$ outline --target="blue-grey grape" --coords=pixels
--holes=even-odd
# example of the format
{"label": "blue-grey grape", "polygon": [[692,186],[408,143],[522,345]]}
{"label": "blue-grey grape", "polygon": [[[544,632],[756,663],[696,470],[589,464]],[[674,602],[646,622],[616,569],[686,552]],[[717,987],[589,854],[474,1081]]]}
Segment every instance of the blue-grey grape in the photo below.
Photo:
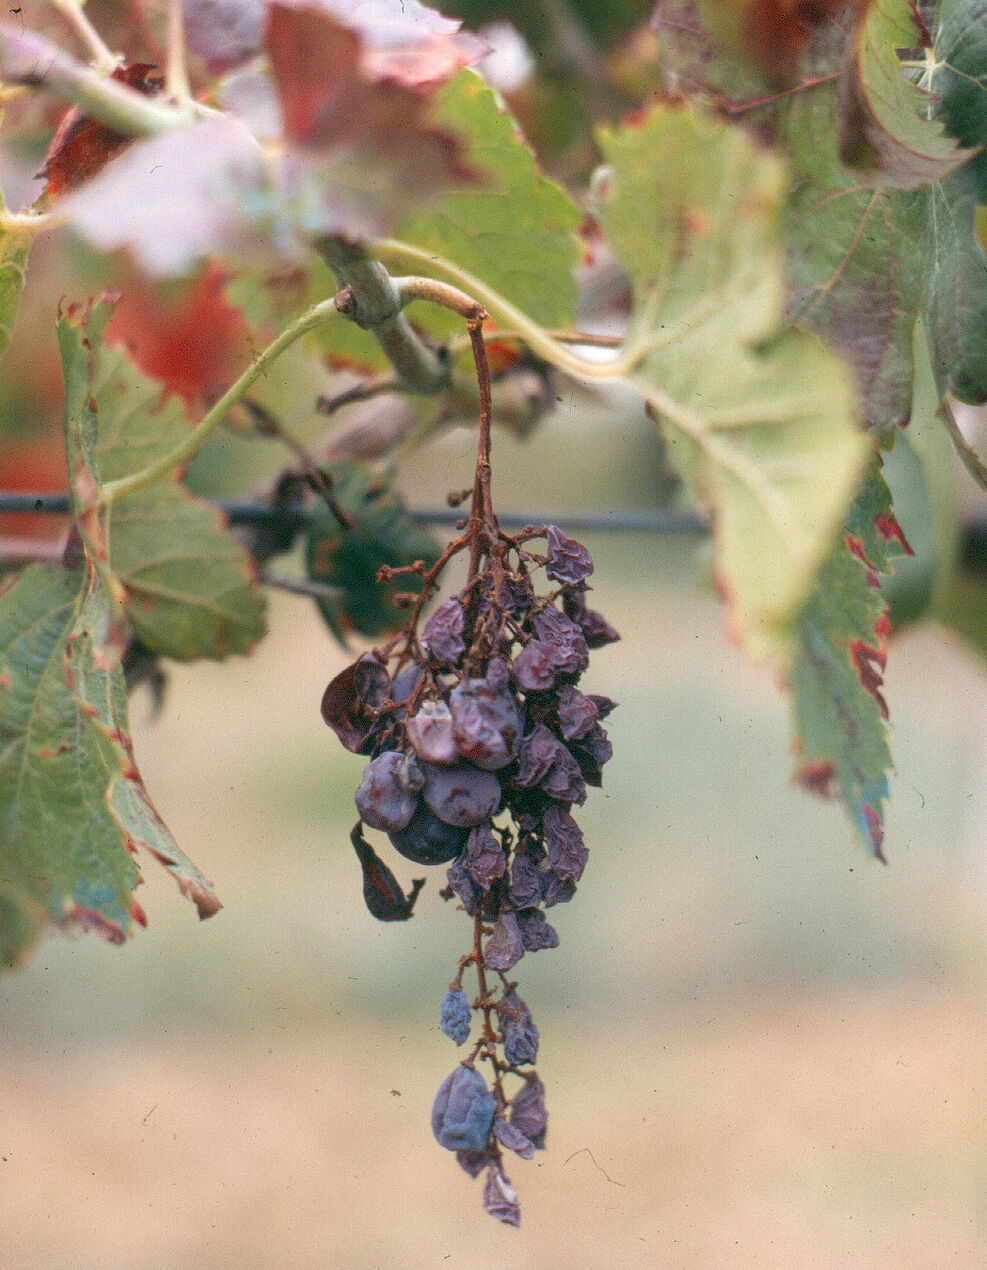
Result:
{"label": "blue-grey grape", "polygon": [[487,1144],[496,1106],[493,1094],[489,1091],[483,1078],[476,1070],[460,1065],[441,1084],[434,1100],[431,1116],[432,1129],[437,1141],[448,1150],[482,1151]]}
{"label": "blue-grey grape", "polygon": [[471,1010],[467,996],[461,989],[450,989],[443,998],[440,1007],[440,1017],[439,1026],[441,1031],[458,1045],[462,1045],[468,1038],[471,1026]]}

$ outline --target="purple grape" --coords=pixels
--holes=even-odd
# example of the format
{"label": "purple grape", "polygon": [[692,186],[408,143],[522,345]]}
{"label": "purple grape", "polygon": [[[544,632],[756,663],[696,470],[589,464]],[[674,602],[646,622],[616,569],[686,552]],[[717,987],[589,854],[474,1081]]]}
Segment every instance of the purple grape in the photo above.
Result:
{"label": "purple grape", "polygon": [[386,668],[372,653],[365,653],[327,684],[322,700],[321,710],[324,720],[334,731],[346,749],[352,752],[366,754],[372,749],[374,735],[379,725],[373,710],[387,698],[388,680]]}
{"label": "purple grape", "polygon": [[455,861],[447,872],[447,878],[449,886],[456,895],[467,914],[473,915],[483,898],[483,892],[474,882],[464,868],[461,857]]}
{"label": "purple grape", "polygon": [[546,809],[543,817],[545,850],[550,865],[555,874],[562,879],[578,881],[581,876],[588,858],[588,850],[585,846],[582,832],[572,816],[561,808],[552,806]]}
{"label": "purple grape", "polygon": [[390,686],[389,693],[391,700],[397,704],[405,704],[421,682],[424,673],[420,667],[413,663],[409,663],[396,672]]}
{"label": "purple grape", "polygon": [[526,853],[517,852],[514,857],[511,866],[511,879],[509,891],[510,902],[516,909],[525,910],[540,905],[543,898],[543,876],[538,867]]}
{"label": "purple grape", "polygon": [[503,876],[506,870],[506,861],[503,849],[488,824],[472,829],[462,859],[462,866],[475,883],[484,890],[488,889],[496,879]]}
{"label": "purple grape", "polygon": [[517,917],[513,912],[504,911],[493,926],[492,933],[484,949],[484,959],[487,966],[494,970],[507,971],[523,957],[524,949]]}
{"label": "purple grape", "polygon": [[534,1063],[537,1059],[539,1040],[539,1031],[526,1004],[516,993],[511,991],[497,1007],[504,1038],[504,1055],[508,1063],[513,1066]]}
{"label": "purple grape", "polygon": [[556,707],[562,736],[567,742],[585,736],[597,721],[599,716],[598,709],[592,697],[585,695],[573,686],[568,684],[561,687],[557,695]]}
{"label": "purple grape", "polygon": [[563,613],[549,605],[533,615],[531,621],[537,638],[552,648],[555,667],[559,674],[579,675],[588,666],[588,649],[586,641],[578,625]]}
{"label": "purple grape", "polygon": [[453,767],[440,767],[424,762],[422,766],[425,777],[423,796],[426,803],[435,815],[448,824],[464,828],[474,827],[489,819],[501,803],[501,787],[496,775],[463,762]]}
{"label": "purple grape", "polygon": [[557,737],[543,724],[538,724],[536,728],[522,739],[519,756],[519,770],[513,781],[518,788],[539,788],[550,797],[558,801],[581,804],[585,799],[585,786],[578,762]]}
{"label": "purple grape", "polygon": [[599,721],[605,719],[617,708],[617,703],[608,697],[597,694],[588,694],[590,699],[596,708]]}
{"label": "purple grape", "polygon": [[613,751],[606,730],[597,723],[584,737],[572,743],[572,751],[587,783],[596,787],[602,786],[602,769],[612,756]]}
{"label": "purple grape", "polygon": [[548,547],[546,573],[549,578],[570,585],[581,583],[584,579],[592,574],[594,567],[589,551],[577,541],[566,536],[555,526],[548,526],[546,532]]}
{"label": "purple grape", "polygon": [[474,1069],[459,1065],[441,1084],[434,1101],[431,1116],[432,1129],[437,1141],[447,1149],[481,1151],[486,1147],[496,1107],[494,1096],[488,1089],[482,1076]]}
{"label": "purple grape", "polygon": [[465,627],[465,615],[461,604],[455,599],[449,599],[438,606],[424,624],[421,634],[421,643],[436,663],[446,666],[454,666],[458,664],[465,651],[464,631]]}
{"label": "purple grape", "polygon": [[452,716],[446,703],[441,701],[426,701],[406,725],[408,739],[420,758],[429,763],[440,765],[453,765],[458,757],[453,731]]}
{"label": "purple grape", "polygon": [[553,647],[537,639],[532,639],[523,647],[514,660],[514,673],[518,687],[525,692],[546,691],[552,687],[556,679],[555,652]]}
{"label": "purple grape", "polygon": [[462,1045],[468,1038],[471,1026],[471,1009],[465,993],[460,989],[450,989],[443,998],[440,1008],[440,1030],[458,1045]]}
{"label": "purple grape", "polygon": [[620,635],[599,612],[586,607],[584,594],[580,591],[564,593],[563,606],[567,615],[574,620],[579,627],[589,649],[596,650],[621,639]]}
{"label": "purple grape", "polygon": [[405,828],[388,835],[396,850],[406,858],[418,863],[429,865],[447,863],[460,855],[465,845],[468,835],[465,829],[455,827],[437,818],[427,806],[419,805]]}
{"label": "purple grape", "polygon": [[461,756],[485,771],[495,771],[507,765],[516,755],[522,727],[521,717],[512,694],[503,687],[495,687],[486,679],[471,679],[457,685],[450,694],[450,705],[456,742]]}
{"label": "purple grape", "polygon": [[546,920],[539,908],[533,907],[520,910],[517,915],[522,942],[526,953],[547,948],[556,948],[559,944],[559,937],[557,932]]}
{"label": "purple grape", "polygon": [[457,1164],[474,1180],[489,1165],[493,1162],[496,1158],[489,1147],[482,1150],[457,1150],[456,1155]]}
{"label": "purple grape", "polygon": [[547,1129],[547,1113],[545,1103],[545,1089],[542,1080],[535,1078],[528,1081],[524,1086],[513,1098],[510,1115],[510,1123],[539,1149],[544,1149]]}
{"label": "purple grape", "polygon": [[355,802],[361,818],[369,827],[389,833],[404,829],[412,817],[419,803],[418,792],[422,784],[421,772],[416,761],[412,760],[414,767],[409,772],[408,756],[398,751],[388,751],[372,760],[367,766],[355,794]]}
{"label": "purple grape", "polygon": [[575,881],[570,878],[562,878],[551,869],[547,869],[544,876],[544,898],[543,903],[546,908],[555,906],[556,904],[569,902],[576,893],[577,885]]}

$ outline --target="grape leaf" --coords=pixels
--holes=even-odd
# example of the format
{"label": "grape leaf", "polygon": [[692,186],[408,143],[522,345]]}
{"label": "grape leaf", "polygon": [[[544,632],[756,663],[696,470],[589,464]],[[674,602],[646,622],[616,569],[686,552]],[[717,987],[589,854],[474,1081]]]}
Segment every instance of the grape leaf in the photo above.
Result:
{"label": "grape leaf", "polygon": [[[30,567],[4,594],[0,603],[0,863],[4,886],[45,907],[53,920],[95,929],[114,942],[121,942],[132,929],[131,894],[139,878],[125,833],[110,807],[111,786],[124,775],[125,755],[95,718],[96,708],[79,689],[79,668],[101,650],[109,613],[108,597],[93,575],[48,564]],[[88,682],[111,671],[93,669]]]}
{"label": "grape leaf", "polygon": [[[4,354],[10,342],[12,331],[24,285],[27,261],[32,238],[0,224],[0,358]],[[0,218],[7,210],[5,202],[0,192]]]}
{"label": "grape leaf", "polygon": [[[183,660],[199,657],[217,658],[248,651],[264,633],[262,608],[246,551],[224,528],[215,507],[189,494],[176,480],[165,479],[113,502],[109,548],[110,567],[125,589],[125,612],[141,642],[152,651]],[[189,423],[181,403],[134,367],[123,349],[103,346],[101,338],[112,309],[103,303],[92,310],[60,316],[58,334],[65,384],[67,429],[80,435],[93,482],[112,480],[141,469],[171,451],[187,434]]]}
{"label": "grape leaf", "polygon": [[888,631],[887,607],[880,591],[879,578],[892,572],[892,559],[910,551],[892,513],[890,495],[877,461],[850,508],[843,536],[832,551],[819,576],[817,587],[795,626],[798,652],[791,673],[793,719],[801,763],[795,779],[816,793],[840,796],[865,844],[882,861],[883,803],[888,794],[888,773],[891,763],[887,734],[887,706],[881,691]]}
{"label": "grape leaf", "polygon": [[[474,187],[444,192],[425,210],[402,222],[396,237],[456,262],[458,266],[492,287],[545,327],[567,326],[574,320],[577,291],[574,273],[581,254],[576,234],[581,214],[559,185],[541,174],[533,154],[495,93],[472,71],[463,71],[437,94],[432,115],[437,124],[455,130],[463,143],[465,159],[484,179]],[[417,324],[437,336],[461,330],[462,321],[440,307],[421,305],[410,310]]]}
{"label": "grape leaf", "polygon": [[[359,37],[361,69],[368,79],[388,80],[409,88],[430,88],[444,81],[482,55],[487,48],[477,37],[460,30],[461,22],[446,17],[416,0],[372,0],[354,4],[352,0],[276,0],[274,7],[308,11],[348,29]],[[269,43],[276,42],[276,36],[268,35]]]}
{"label": "grape leaf", "polygon": [[[846,77],[847,34],[837,23],[819,32],[801,63],[798,83],[784,93],[776,92],[738,63],[703,25],[697,4],[690,0],[662,0],[655,19],[668,75],[693,91],[710,95],[729,113],[781,145],[790,155],[794,179],[785,220],[792,281],[790,311],[797,324],[823,336],[846,357],[856,372],[868,425],[883,431],[908,420],[912,396],[911,338],[916,316],[924,315],[942,393],[952,390],[969,402],[987,399],[987,378],[981,333],[987,325],[987,260],[972,231],[974,181],[982,155],[917,191],[889,188],[877,174],[878,188],[867,185],[867,176],[844,165],[839,150],[840,81]],[[934,37],[924,98],[916,98],[902,77],[903,91],[929,115],[937,112],[965,146],[978,143],[966,94],[953,107],[952,94],[967,72],[953,76],[942,55],[961,48],[965,66],[982,67],[987,61],[987,22],[979,20],[984,0],[960,0]],[[880,20],[912,24],[914,13],[907,0],[887,0]],[[911,127],[921,128],[929,122],[917,117]]]}
{"label": "grape leaf", "polygon": [[899,0],[872,0],[860,17],[851,42],[840,94],[840,156],[846,165],[856,170],[861,180],[873,186],[915,190],[941,178],[968,159],[970,152],[961,148],[953,138],[945,134],[941,123],[927,117],[928,97],[918,86],[904,77],[896,50],[916,45],[922,32],[918,28],[914,7]]}
{"label": "grape leaf", "polygon": [[421,560],[430,568],[439,558],[440,548],[431,534],[405,517],[403,503],[384,474],[364,464],[339,461],[328,467],[338,503],[353,521],[352,527],[343,527],[324,503],[311,514],[306,537],[306,564],[310,579],[343,589],[338,599],[319,599],[319,609],[339,642],[345,646],[345,631],[354,630],[371,638],[400,628],[407,619],[407,611],[393,603],[396,592],[420,593],[421,577],[415,574],[401,575],[388,582],[377,582],[377,572],[382,566],[403,567]]}
{"label": "grape leaf", "polygon": [[842,363],[813,338],[783,325],[784,273],[779,218],[788,175],[780,161],[705,109],[661,104],[639,122],[599,137],[606,160],[600,214],[610,245],[632,279],[634,302],[621,362],[664,427],[672,461],[712,512],[719,579],[729,601],[735,632],[754,655],[787,662],[792,623],[810,590],[859,478],[867,446],[856,424],[853,389]]}
{"label": "grape leaf", "polygon": [[[59,203],[59,212],[98,251],[128,248],[147,273],[161,277],[187,275],[203,258],[220,255],[240,262],[298,264],[313,237],[336,234],[361,239],[392,232],[399,220],[442,189],[477,177],[463,161],[456,136],[430,119],[430,99],[440,82],[481,51],[473,37],[457,35],[457,24],[403,0],[408,13],[401,19],[398,2],[353,8],[322,0],[281,0],[269,6],[264,40],[281,116],[281,138],[268,136],[267,112],[261,110],[257,136],[250,131],[248,119],[214,115],[131,144]],[[255,94],[265,82],[255,76]]]}

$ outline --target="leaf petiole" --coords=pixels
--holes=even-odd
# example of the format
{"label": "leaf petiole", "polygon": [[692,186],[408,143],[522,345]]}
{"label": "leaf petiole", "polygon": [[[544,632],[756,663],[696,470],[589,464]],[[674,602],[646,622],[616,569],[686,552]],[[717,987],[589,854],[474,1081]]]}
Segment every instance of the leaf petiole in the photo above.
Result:
{"label": "leaf petiole", "polygon": [[107,506],[118,498],[149,486],[192,458],[203,445],[211,434],[282,352],[311,329],[330,317],[339,315],[334,296],[315,305],[300,316],[261,352],[256,359],[192,429],[180,445],[144,469],[108,482],[101,487],[99,506]]}

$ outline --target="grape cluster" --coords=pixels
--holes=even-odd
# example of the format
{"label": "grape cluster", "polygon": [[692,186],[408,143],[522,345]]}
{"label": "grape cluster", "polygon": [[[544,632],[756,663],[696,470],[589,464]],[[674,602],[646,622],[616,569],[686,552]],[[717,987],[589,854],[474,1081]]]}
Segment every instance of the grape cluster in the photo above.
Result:
{"label": "grape cluster", "polygon": [[[484,1206],[501,1220],[517,1224],[517,1196],[502,1169],[502,1147],[528,1158],[544,1144],[547,1121],[543,1087],[534,1070],[540,1035],[528,1008],[506,976],[526,953],[559,945],[545,910],[572,899],[589,854],[572,810],[582,805],[612,753],[604,721],[615,706],[611,699],[579,689],[591,652],[620,637],[586,601],[593,561],[585,547],[551,525],[508,536],[498,531],[461,593],[440,603],[418,628],[418,604],[406,629],[387,646],[363,655],[328,684],[322,703],[323,716],[345,747],[370,759],[354,796],[360,819],[352,837],[364,870],[364,892],[371,913],[385,921],[409,918],[421,881],[407,897],[363,836],[363,825],[386,835],[396,852],[419,865],[449,865],[443,897],[456,900],[474,920],[474,940],[441,1004],[440,1027],[459,1046],[475,1037],[470,1053],[440,1087],[432,1113],[435,1136],[473,1177],[486,1168]],[[477,975],[479,993],[472,1003],[462,987],[463,973],[472,965]],[[491,1089],[474,1065],[487,1060],[494,1071]],[[509,1099],[503,1084],[509,1074],[521,1080],[521,1088]],[[438,571],[425,575],[423,603]],[[551,585],[540,592],[534,582],[541,574]]]}

